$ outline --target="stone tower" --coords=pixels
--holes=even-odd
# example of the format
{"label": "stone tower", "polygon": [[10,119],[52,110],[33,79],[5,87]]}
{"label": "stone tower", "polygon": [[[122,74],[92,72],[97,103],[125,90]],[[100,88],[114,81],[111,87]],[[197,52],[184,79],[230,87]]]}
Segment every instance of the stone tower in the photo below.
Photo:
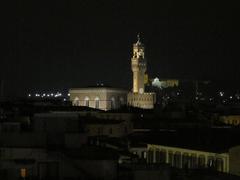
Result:
{"label": "stone tower", "polygon": [[145,92],[144,85],[144,81],[145,73],[147,69],[147,64],[144,53],[144,44],[140,41],[140,37],[138,34],[138,39],[136,43],[133,44],[133,55],[131,59],[131,64],[133,75],[133,87],[132,92],[128,92],[128,105],[131,106],[144,109],[153,109],[156,99],[155,93],[151,92]]}
{"label": "stone tower", "polygon": [[133,44],[133,56],[131,60],[131,63],[133,75],[133,93],[138,93],[143,94],[144,92],[144,75],[146,71],[147,65],[146,60],[144,56],[144,45],[140,40],[140,35],[138,35],[138,40],[137,42]]}

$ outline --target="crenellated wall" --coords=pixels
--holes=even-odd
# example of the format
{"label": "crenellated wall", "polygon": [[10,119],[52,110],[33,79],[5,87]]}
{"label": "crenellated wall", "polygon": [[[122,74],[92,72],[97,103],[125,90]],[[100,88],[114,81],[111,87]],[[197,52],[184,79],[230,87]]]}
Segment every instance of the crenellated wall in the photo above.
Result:
{"label": "crenellated wall", "polygon": [[145,109],[153,109],[154,107],[154,105],[156,101],[156,97],[155,93],[145,93],[141,94],[137,93],[130,93],[132,92],[128,93],[128,105],[131,106],[140,108]]}

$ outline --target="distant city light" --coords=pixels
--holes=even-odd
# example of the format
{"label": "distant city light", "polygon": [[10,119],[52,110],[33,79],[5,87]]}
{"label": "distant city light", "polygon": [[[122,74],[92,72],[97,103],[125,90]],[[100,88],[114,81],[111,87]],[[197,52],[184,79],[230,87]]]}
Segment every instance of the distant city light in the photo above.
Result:
{"label": "distant city light", "polygon": [[222,98],[224,96],[224,92],[222,91],[220,91],[219,94]]}
{"label": "distant city light", "polygon": [[54,96],[55,98],[58,97],[62,96],[62,93],[57,92]]}
{"label": "distant city light", "polygon": [[240,95],[238,94],[236,94],[235,97],[239,100],[240,99]]}
{"label": "distant city light", "polygon": [[[39,93],[29,94],[31,93],[27,94],[28,97],[32,97],[35,96],[33,97],[47,98],[52,98],[56,97],[54,98],[61,97],[65,97],[61,92],[53,93],[55,92],[51,92],[47,93]],[[70,96],[70,94],[67,94],[67,96]]]}

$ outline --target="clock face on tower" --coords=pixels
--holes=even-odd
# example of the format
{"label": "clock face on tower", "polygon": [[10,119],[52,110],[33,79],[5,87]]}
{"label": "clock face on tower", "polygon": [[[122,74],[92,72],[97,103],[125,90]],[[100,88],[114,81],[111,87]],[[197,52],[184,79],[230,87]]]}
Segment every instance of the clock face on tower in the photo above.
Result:
{"label": "clock face on tower", "polygon": [[140,94],[143,94],[143,88],[140,88],[139,91]]}

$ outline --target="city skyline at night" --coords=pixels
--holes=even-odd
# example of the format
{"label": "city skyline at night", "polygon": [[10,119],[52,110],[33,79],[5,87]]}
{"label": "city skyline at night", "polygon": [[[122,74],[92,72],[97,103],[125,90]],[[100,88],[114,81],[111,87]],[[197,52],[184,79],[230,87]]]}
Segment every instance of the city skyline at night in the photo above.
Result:
{"label": "city skyline at night", "polygon": [[2,59],[0,63],[1,69],[1,77],[4,87],[4,95],[9,96],[23,96],[30,91],[59,90],[67,89],[71,87],[83,87],[103,83],[115,87],[121,87],[127,89],[131,88],[131,75],[129,63],[131,45],[136,39],[136,34],[140,32],[147,50],[146,56],[149,66],[148,73],[150,77],[171,78],[197,80],[209,80],[218,82],[219,88],[238,89],[239,73],[238,69],[239,65],[236,44],[239,36],[234,29],[234,23],[236,9],[233,5],[229,5],[209,3],[208,5],[201,3],[197,4],[191,3],[167,1],[159,4],[133,1],[125,2],[106,1],[90,2],[86,1],[72,2],[59,1],[59,3],[50,2],[46,7],[44,3],[30,2],[32,3],[19,2],[12,8],[13,13],[8,15],[4,21],[4,49]]}
{"label": "city skyline at night", "polygon": [[45,1],[26,1],[6,2],[3,6],[1,26],[2,34],[1,41],[2,45],[0,63],[0,179],[7,180],[129,180],[236,180],[240,179],[240,67],[238,18],[239,6],[230,1],[181,1],[167,0],[163,1],[123,0],[80,0],[76,1],[62,0]]}

